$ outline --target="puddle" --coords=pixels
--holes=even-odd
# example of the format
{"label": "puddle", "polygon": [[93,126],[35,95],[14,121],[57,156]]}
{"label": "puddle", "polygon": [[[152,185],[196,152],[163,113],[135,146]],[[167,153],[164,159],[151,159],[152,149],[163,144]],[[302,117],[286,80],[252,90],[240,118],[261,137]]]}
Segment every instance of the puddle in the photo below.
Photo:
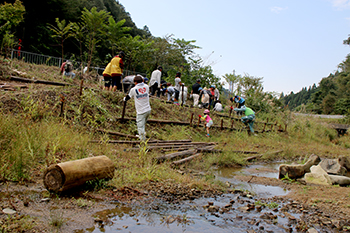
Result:
{"label": "puddle", "polygon": [[[244,211],[239,207],[244,207],[249,203],[255,203],[254,199],[240,196],[236,194],[227,194],[216,198],[202,198],[192,201],[186,201],[179,205],[169,204],[158,202],[137,204],[133,204],[131,209],[131,206],[122,205],[110,210],[98,212],[94,216],[100,219],[104,219],[108,217],[108,221],[103,221],[103,223],[97,224],[92,228],[76,231],[75,233],[91,232],[94,233],[103,232],[107,233],[118,232],[142,232],[146,233],[169,232],[201,232],[205,233],[220,232],[245,232],[250,229],[264,229],[264,232],[268,231],[273,232],[285,232],[285,228],[290,228],[288,219],[266,207],[260,212],[255,210],[249,211]],[[232,199],[237,201],[228,212],[219,212],[211,213],[202,207],[213,201],[215,206],[222,208],[228,204]],[[273,222],[265,221],[260,217],[267,213],[274,213],[276,217]],[[297,218],[299,215],[293,215]]]}
{"label": "puddle", "polygon": [[234,178],[237,175],[250,175],[262,177],[273,178],[278,178],[278,171],[280,163],[272,163],[270,164],[266,164],[252,165],[247,167],[237,168],[223,168],[218,170],[216,175],[218,179],[226,183],[227,182],[234,185],[237,189],[241,189],[248,190],[264,198],[269,197],[285,195],[289,192],[281,187],[275,186],[265,185],[243,182],[242,182]]}
{"label": "puddle", "polygon": [[[258,212],[255,208],[251,211],[244,211],[248,204],[254,204],[260,198],[268,198],[274,196],[284,195],[288,192],[280,187],[241,182],[233,178],[237,175],[252,175],[273,178],[278,178],[278,170],[279,164],[265,164],[261,165],[254,165],[244,168],[237,169],[229,168],[221,169],[217,170],[216,178],[222,181],[231,183],[235,185],[237,189],[248,190],[258,195],[249,197],[238,194],[227,194],[214,198],[201,198],[190,201],[185,201],[180,204],[174,204],[164,203],[159,200],[151,200],[126,205],[118,204],[115,209],[106,210],[95,214],[94,217],[101,220],[93,228],[77,231],[75,233],[92,232],[90,233],[104,232],[108,233],[113,232],[143,232],[147,233],[168,232],[201,232],[205,233],[218,232],[245,232],[250,229],[274,232],[286,232],[286,229],[290,229],[291,225],[287,218],[280,213],[276,213],[267,207]],[[210,202],[222,209],[232,202],[233,204],[228,211],[218,211],[210,213],[204,206]],[[265,213],[276,215],[274,220],[264,220],[261,216]],[[283,204],[279,203],[279,209]],[[293,217],[299,218],[298,214]]]}

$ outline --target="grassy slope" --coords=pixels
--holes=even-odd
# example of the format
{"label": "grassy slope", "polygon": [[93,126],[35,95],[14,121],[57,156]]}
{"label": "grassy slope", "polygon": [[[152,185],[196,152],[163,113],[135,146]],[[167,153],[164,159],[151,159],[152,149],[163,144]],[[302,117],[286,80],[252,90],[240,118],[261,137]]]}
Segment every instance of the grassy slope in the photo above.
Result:
{"label": "grassy slope", "polygon": [[[28,180],[39,178],[46,167],[50,164],[104,154],[113,160],[117,169],[115,177],[110,183],[113,187],[133,186],[148,181],[168,181],[187,184],[199,188],[205,188],[213,185],[209,170],[213,165],[226,166],[235,166],[239,164],[244,164],[244,155],[232,153],[233,150],[244,150],[264,153],[279,150],[284,151],[277,155],[266,155],[261,159],[268,160],[301,160],[313,153],[323,157],[335,157],[347,154],[350,143],[348,136],[337,138],[335,130],[330,129],[318,120],[293,117],[287,112],[270,115],[258,114],[257,121],[268,118],[273,122],[283,122],[288,124],[288,133],[272,132],[249,137],[246,132],[226,131],[211,129],[211,138],[204,137],[205,133],[203,128],[192,128],[188,126],[179,126],[147,124],[147,132],[149,137],[166,140],[191,139],[195,141],[213,141],[218,143],[217,148],[222,149],[225,153],[217,154],[206,154],[189,164],[185,169],[208,171],[208,175],[200,179],[194,179],[189,175],[183,175],[170,168],[170,164],[166,163],[157,165],[152,162],[154,157],[159,156],[159,152],[125,152],[126,145],[112,145],[105,142],[113,137],[100,133],[96,129],[105,129],[135,135],[137,131],[135,122],[121,123],[114,119],[121,116],[123,94],[101,91],[101,83],[97,83],[95,76],[86,77],[84,85],[90,88],[83,91],[83,95],[79,96],[79,80],[71,80],[58,75],[58,67],[39,66],[16,61],[11,63],[1,63],[0,72],[4,83],[10,74],[17,75],[14,69],[24,73],[22,77],[41,79],[45,80],[75,83],[76,87],[57,87],[29,84],[28,89],[12,92],[0,91],[0,154],[0,164],[5,164],[0,169],[0,180]],[[189,121],[192,112],[196,117],[202,110],[169,105],[153,98],[151,101],[152,111],[151,119],[160,119],[182,121]],[[128,101],[126,117],[135,117],[134,101]],[[60,94],[64,94],[66,99],[64,117],[60,117]],[[216,116],[212,116],[216,125],[220,124],[221,119]],[[103,142],[99,144],[88,143],[93,139],[98,139]],[[225,125],[230,125],[229,121],[225,119]],[[241,127],[238,122],[236,127]]]}

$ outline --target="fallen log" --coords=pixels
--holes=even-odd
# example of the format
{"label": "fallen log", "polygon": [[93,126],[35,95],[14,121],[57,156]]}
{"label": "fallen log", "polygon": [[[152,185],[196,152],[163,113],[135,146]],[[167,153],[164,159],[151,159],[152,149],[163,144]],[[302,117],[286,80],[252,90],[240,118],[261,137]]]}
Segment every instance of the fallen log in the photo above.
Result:
{"label": "fallen log", "polygon": [[176,161],[173,161],[172,164],[174,166],[176,166],[187,162],[191,160],[200,156],[201,154],[199,153],[197,154],[195,154],[186,158]]}
{"label": "fallen log", "polygon": [[157,143],[174,143],[189,142],[193,142],[189,139],[184,139],[186,140],[157,140],[149,141],[148,144],[152,143],[156,144]]}
{"label": "fallen log", "polygon": [[97,156],[78,160],[61,163],[48,167],[44,173],[43,179],[46,189],[53,192],[61,192],[79,186],[83,184],[87,181],[96,179],[113,178],[115,168],[113,163],[111,159],[106,156]]}
{"label": "fallen log", "polygon": [[197,152],[201,152],[216,153],[221,153],[222,151],[223,150],[215,149],[214,150],[215,146],[207,146],[209,147],[197,148]]}
{"label": "fallen log", "polygon": [[49,81],[43,80],[39,80],[24,78],[13,76],[12,77],[11,75],[10,80],[23,82],[30,83],[34,83],[50,85],[61,86],[71,86],[73,85],[68,83],[64,83]]}
{"label": "fallen log", "polygon": [[[112,143],[119,144],[138,144],[141,142],[139,141],[132,141],[116,140],[110,140],[106,141],[106,143],[110,143],[114,144]],[[104,141],[99,140],[91,140],[88,142],[93,143],[100,143]]]}
{"label": "fallen log", "polygon": [[[174,146],[170,145],[168,146],[151,146],[147,147],[148,150],[159,149],[175,148],[193,148],[196,146],[194,145],[180,145],[176,146],[176,145]],[[124,151],[140,150],[139,149],[141,148],[137,147],[132,147],[134,148],[124,149]]]}
{"label": "fallen log", "polygon": [[236,153],[249,154],[256,154],[259,152],[249,151],[232,151],[230,152]]}
{"label": "fallen log", "polygon": [[193,150],[188,150],[180,152],[177,152],[165,155],[166,156],[162,156],[155,158],[155,162],[159,163],[176,158],[181,157],[181,158],[187,155],[192,155],[196,153],[196,149],[191,149]]}
{"label": "fallen log", "polygon": [[97,129],[97,131],[103,132],[111,135],[121,136],[131,138],[135,138],[137,139],[140,138],[134,135],[130,135],[118,132],[110,131],[101,129]]}
{"label": "fallen log", "polygon": [[[148,118],[147,123],[153,123],[166,124],[183,125],[188,125],[191,123],[187,122],[174,121],[166,120],[161,120],[149,119]],[[115,120],[124,121],[136,121],[136,118],[129,118],[123,117],[125,118],[118,118]]]}
{"label": "fallen log", "polygon": [[248,162],[249,162],[255,159],[259,158],[263,156],[263,154],[259,154],[261,155],[252,156],[244,159],[247,161]]}

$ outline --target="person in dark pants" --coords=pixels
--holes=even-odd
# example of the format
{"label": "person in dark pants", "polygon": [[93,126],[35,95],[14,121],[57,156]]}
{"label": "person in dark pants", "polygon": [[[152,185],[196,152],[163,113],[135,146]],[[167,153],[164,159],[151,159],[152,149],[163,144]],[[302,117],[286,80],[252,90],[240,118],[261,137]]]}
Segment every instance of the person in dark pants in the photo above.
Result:
{"label": "person in dark pants", "polygon": [[111,70],[111,85],[110,90],[116,91],[117,90],[122,90],[122,86],[121,79],[123,72],[124,67],[123,58],[125,57],[125,53],[121,51],[118,55],[113,58],[110,63],[111,63],[110,72]]}
{"label": "person in dark pants", "polygon": [[176,73],[175,82],[175,93],[174,104],[180,105],[179,104],[179,96],[181,89],[182,84],[181,81],[181,73],[179,72]]}
{"label": "person in dark pants", "polygon": [[153,96],[157,90],[157,97],[160,97],[161,79],[162,71],[162,67],[160,66],[158,66],[157,70],[155,70],[152,72],[149,85],[151,90],[151,95]]}

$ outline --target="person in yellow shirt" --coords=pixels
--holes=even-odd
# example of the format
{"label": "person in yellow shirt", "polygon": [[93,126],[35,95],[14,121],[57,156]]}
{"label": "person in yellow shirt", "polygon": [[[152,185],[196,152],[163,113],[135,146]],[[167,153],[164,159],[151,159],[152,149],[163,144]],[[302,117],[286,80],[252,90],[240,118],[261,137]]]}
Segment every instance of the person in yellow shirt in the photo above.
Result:
{"label": "person in yellow shirt", "polygon": [[121,51],[118,55],[113,58],[110,63],[110,71],[111,81],[110,90],[116,91],[117,90],[122,90],[122,86],[121,81],[122,76],[124,67],[123,58],[125,57],[125,53]]}

